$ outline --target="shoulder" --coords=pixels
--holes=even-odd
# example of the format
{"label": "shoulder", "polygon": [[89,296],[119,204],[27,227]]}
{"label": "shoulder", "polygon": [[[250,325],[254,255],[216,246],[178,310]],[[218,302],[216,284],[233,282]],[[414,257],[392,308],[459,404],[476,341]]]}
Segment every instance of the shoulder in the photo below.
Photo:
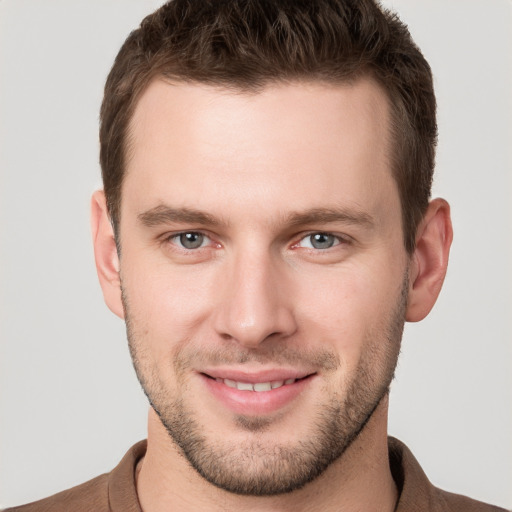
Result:
{"label": "shoulder", "polygon": [[443,511],[464,512],[507,512],[503,508],[472,499],[465,496],[444,491],[436,488],[437,501],[440,506],[438,508]]}
{"label": "shoulder", "polygon": [[41,500],[21,506],[6,509],[2,512],[92,512],[108,512],[112,511],[119,512],[140,512],[140,507],[137,496],[135,478],[136,466],[145,454],[147,445],[146,441],[141,441],[130,448],[121,461],[110,473],[103,474],[84,483]]}
{"label": "shoulder", "polygon": [[400,495],[395,512],[506,512],[505,509],[481,502],[462,495],[451,493],[440,489],[431,484],[412,452],[403,443],[391,437],[388,440],[390,468]]}
{"label": "shoulder", "polygon": [[109,512],[108,495],[108,474],[103,474],[89,481],[41,500],[17,507],[5,509],[5,512],[51,512],[87,511],[93,510],[96,512]]}

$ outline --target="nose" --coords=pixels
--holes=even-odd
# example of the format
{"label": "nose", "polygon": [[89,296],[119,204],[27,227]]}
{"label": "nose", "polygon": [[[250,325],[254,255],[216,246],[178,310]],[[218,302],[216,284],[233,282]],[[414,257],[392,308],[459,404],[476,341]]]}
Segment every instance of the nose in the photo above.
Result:
{"label": "nose", "polygon": [[219,287],[218,305],[215,315],[215,327],[217,332],[222,338],[232,340],[247,348],[255,348],[267,340],[288,337],[296,331],[297,327],[292,306],[292,294],[285,274],[272,259],[269,254],[251,255],[241,254],[229,263],[229,270]]}

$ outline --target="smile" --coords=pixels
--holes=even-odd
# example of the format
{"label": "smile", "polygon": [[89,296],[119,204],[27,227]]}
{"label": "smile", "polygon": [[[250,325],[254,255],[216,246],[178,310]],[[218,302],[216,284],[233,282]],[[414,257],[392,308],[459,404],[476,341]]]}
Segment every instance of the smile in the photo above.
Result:
{"label": "smile", "polygon": [[216,378],[215,380],[220,383],[222,383],[231,388],[237,389],[243,391],[265,392],[273,390],[281,387],[285,385],[290,385],[294,383],[300,379],[290,378],[290,379],[267,382],[261,382],[253,383],[243,382],[226,379]]}
{"label": "smile", "polygon": [[294,402],[310,387],[317,376],[316,373],[306,373],[274,371],[258,375],[245,375],[240,372],[219,370],[206,373],[201,372],[202,381],[215,403],[237,414],[252,415],[261,415],[273,413]]}

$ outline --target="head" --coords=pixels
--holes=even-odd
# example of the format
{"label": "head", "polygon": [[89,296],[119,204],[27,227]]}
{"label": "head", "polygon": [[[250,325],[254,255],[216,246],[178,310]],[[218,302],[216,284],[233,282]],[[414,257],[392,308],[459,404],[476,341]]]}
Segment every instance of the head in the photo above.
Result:
{"label": "head", "polygon": [[146,19],[125,43],[108,78],[101,120],[101,157],[105,190],[93,200],[93,227],[98,271],[108,306],[126,321],[130,348],[137,375],[164,430],[198,473],[216,486],[238,494],[269,495],[290,492],[319,477],[326,469],[347,470],[341,462],[355,440],[385,438],[385,403],[399,353],[404,320],[421,320],[434,304],[443,281],[451,235],[447,204],[439,200],[428,203],[435,141],[435,105],[429,68],[400,22],[368,1],[197,2],[176,0]]}

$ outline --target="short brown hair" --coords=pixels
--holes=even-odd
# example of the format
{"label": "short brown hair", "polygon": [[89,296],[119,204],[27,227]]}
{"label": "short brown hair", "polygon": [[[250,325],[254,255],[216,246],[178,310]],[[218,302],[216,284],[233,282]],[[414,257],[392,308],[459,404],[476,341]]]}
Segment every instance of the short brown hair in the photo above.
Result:
{"label": "short brown hair", "polygon": [[410,253],[414,250],[417,227],[426,210],[430,196],[437,138],[436,105],[430,67],[413,41],[406,27],[395,14],[383,9],[372,0],[172,0],[144,19],[139,28],[131,33],[123,45],[107,78],[101,112],[100,141],[100,160],[108,210],[116,233],[119,221],[122,182],[125,170],[130,121],[138,99],[152,80],[159,76],[177,80],[224,86],[239,90],[256,91],[268,84],[301,80],[335,83],[343,83],[365,75],[372,76],[387,93],[391,107],[392,171],[398,187],[401,200],[405,249]]}

